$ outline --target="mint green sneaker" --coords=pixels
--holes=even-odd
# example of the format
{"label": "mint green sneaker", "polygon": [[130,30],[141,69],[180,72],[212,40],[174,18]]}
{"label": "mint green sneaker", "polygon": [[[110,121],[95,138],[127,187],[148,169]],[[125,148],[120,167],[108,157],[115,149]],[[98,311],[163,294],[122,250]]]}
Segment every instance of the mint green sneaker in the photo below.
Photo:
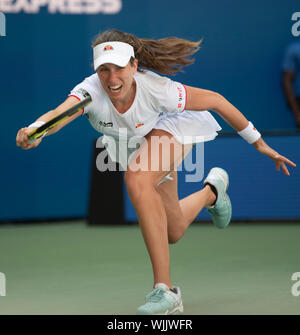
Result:
{"label": "mint green sneaker", "polygon": [[152,291],[146,297],[146,303],[138,308],[136,312],[137,315],[158,315],[183,314],[183,306],[182,302],[181,293],[179,287],[173,286],[176,293],[170,290],[168,286],[162,283],[157,283]]}
{"label": "mint green sneaker", "polygon": [[230,198],[226,192],[229,185],[229,179],[228,175],[226,171],[220,168],[215,167],[211,169],[208,175],[204,181],[204,185],[209,184],[213,185],[217,191],[217,200],[214,206],[208,207],[207,206],[207,210],[210,214],[212,218],[213,223],[219,228],[226,228],[230,222],[232,214],[232,208]]}

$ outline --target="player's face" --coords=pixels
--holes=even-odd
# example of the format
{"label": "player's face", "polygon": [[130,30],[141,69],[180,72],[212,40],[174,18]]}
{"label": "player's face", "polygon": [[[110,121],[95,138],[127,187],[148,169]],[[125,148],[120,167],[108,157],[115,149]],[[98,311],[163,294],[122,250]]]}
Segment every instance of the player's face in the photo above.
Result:
{"label": "player's face", "polygon": [[116,65],[109,63],[103,64],[97,69],[97,73],[104,89],[110,98],[114,102],[122,102],[126,103],[132,96],[135,91],[135,84],[133,76],[137,70],[137,60],[135,60],[132,66],[130,62],[124,67],[120,67]]}

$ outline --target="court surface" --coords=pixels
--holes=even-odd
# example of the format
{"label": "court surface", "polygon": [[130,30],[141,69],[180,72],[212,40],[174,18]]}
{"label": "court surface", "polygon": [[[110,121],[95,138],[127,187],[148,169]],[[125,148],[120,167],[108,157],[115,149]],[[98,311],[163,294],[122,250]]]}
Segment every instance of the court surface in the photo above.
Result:
{"label": "court surface", "polygon": [[[85,222],[12,225],[0,225],[0,271],[6,275],[6,296],[0,296],[0,314],[134,314],[137,307],[143,303],[144,296],[150,291],[153,284],[151,266],[138,225],[120,226],[87,226]],[[232,223],[226,230],[220,230],[208,223],[194,223],[180,242],[171,246],[171,271],[174,284],[179,285],[182,289],[185,314],[300,314],[300,296],[294,297],[291,292],[292,285],[296,283],[291,278],[293,273],[300,272],[300,223],[286,224],[282,223],[266,224],[259,223],[243,224]]]}

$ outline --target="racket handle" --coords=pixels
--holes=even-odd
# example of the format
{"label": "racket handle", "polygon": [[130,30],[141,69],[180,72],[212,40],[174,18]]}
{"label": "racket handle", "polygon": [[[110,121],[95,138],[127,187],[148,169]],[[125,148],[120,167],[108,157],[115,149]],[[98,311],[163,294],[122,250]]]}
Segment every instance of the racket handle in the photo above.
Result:
{"label": "racket handle", "polygon": [[28,135],[28,143],[31,144],[32,144],[41,138],[42,138],[49,132],[45,132],[44,134],[37,137],[35,137]]}
{"label": "racket handle", "polygon": [[[33,144],[35,142],[40,138],[38,137],[31,136],[34,135],[35,130],[44,125],[46,123],[43,121],[35,121],[35,122],[29,125],[28,128],[35,128],[28,136],[28,142],[29,144]],[[46,135],[46,133],[41,136],[39,137],[42,137]]]}
{"label": "racket handle", "polygon": [[32,143],[36,142],[37,139],[33,139],[28,137],[28,143],[30,144],[34,144]]}

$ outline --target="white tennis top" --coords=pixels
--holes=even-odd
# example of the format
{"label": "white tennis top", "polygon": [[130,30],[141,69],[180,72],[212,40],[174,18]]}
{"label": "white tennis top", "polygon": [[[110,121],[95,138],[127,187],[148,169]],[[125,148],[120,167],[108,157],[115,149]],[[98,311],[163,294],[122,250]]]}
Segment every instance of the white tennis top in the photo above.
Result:
{"label": "white tennis top", "polygon": [[87,91],[92,97],[92,102],[83,110],[92,126],[98,131],[107,135],[122,139],[123,132],[119,128],[127,129],[127,137],[138,136],[144,136],[152,130],[160,118],[164,113],[179,113],[185,110],[186,98],[186,91],[184,86],[180,83],[170,80],[169,78],[160,76],[150,71],[145,71],[142,73],[137,71],[134,77],[136,84],[136,95],[134,101],[129,110],[122,114],[117,111],[102,86],[97,74],[92,75],[79,84],[71,91],[70,95],[75,96],[81,100],[83,99],[83,90]]}
{"label": "white tennis top", "polygon": [[114,106],[102,86],[97,74],[92,75],[76,86],[71,92],[69,96],[74,96],[81,100],[84,98],[84,93],[87,92],[91,95],[92,101],[84,110],[91,124],[96,130],[104,135],[102,142],[108,144],[113,141],[113,145],[108,145],[106,148],[112,160],[120,163],[125,168],[129,153],[136,151],[127,146],[128,152],[119,149],[119,145],[114,144],[126,142],[130,139],[135,138],[142,138],[153,129],[161,129],[173,135],[178,142],[184,144],[202,142],[213,140],[218,134],[216,132],[222,130],[220,126],[211,114],[207,111],[189,111],[185,110],[187,97],[185,87],[180,83],[146,70],[143,72],[137,72],[134,76],[136,83],[136,95],[133,103],[129,109],[123,114],[119,113]]}

